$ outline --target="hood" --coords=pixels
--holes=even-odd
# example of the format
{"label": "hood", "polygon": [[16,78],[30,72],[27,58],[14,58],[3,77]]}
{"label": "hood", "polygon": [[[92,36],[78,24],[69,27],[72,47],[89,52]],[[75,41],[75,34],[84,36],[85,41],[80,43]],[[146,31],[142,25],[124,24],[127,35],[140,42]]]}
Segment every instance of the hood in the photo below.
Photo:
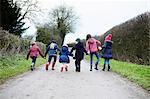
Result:
{"label": "hood", "polygon": [[68,51],[68,47],[66,46],[62,46],[62,52],[64,52]]}

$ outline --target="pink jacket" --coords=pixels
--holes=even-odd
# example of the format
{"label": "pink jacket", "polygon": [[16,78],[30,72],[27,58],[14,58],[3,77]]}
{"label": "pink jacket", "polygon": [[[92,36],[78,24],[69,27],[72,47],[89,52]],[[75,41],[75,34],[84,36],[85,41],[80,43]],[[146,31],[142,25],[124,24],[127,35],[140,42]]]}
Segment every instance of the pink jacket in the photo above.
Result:
{"label": "pink jacket", "polygon": [[86,51],[89,52],[87,51],[93,52],[97,52],[98,50],[98,48],[96,47],[100,46],[101,46],[101,45],[100,41],[97,40],[93,38],[89,38],[86,42]]}
{"label": "pink jacket", "polygon": [[109,41],[111,41],[112,35],[113,34],[108,34],[106,37],[104,42]]}
{"label": "pink jacket", "polygon": [[29,53],[30,57],[34,57],[32,56],[36,57],[40,54],[38,53],[42,53],[41,52],[38,46],[37,45],[33,45],[29,50],[30,55]]}

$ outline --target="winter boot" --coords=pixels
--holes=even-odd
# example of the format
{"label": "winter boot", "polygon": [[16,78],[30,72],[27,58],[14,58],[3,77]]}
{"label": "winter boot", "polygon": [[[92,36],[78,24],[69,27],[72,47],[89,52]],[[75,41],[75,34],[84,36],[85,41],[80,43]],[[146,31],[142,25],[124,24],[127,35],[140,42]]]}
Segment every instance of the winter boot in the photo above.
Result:
{"label": "winter boot", "polygon": [[110,71],[110,65],[108,65],[108,71]]}
{"label": "winter boot", "polygon": [[95,68],[93,69],[98,70],[97,65],[99,64],[95,64]]}
{"label": "winter boot", "polygon": [[56,70],[54,68],[55,64],[54,62],[52,65],[52,70]]}
{"label": "winter boot", "polygon": [[61,72],[63,72],[63,67],[61,67]]}
{"label": "winter boot", "polygon": [[65,69],[67,72],[68,70],[68,66],[66,64]]}
{"label": "winter boot", "polygon": [[48,62],[45,66],[45,69],[48,70],[49,63],[48,65]]}
{"label": "winter boot", "polygon": [[34,70],[32,64],[31,67],[31,71],[33,71]]}
{"label": "winter boot", "polygon": [[32,63],[31,66],[31,71],[35,70],[34,69],[34,63]]}
{"label": "winter boot", "polygon": [[65,67],[65,70],[68,71],[68,69],[69,68]]}
{"label": "winter boot", "polygon": [[78,67],[78,72],[80,72],[80,67]]}
{"label": "winter boot", "polygon": [[102,70],[105,71],[105,65],[104,65]]}
{"label": "winter boot", "polygon": [[90,67],[90,71],[92,71],[92,64]]}

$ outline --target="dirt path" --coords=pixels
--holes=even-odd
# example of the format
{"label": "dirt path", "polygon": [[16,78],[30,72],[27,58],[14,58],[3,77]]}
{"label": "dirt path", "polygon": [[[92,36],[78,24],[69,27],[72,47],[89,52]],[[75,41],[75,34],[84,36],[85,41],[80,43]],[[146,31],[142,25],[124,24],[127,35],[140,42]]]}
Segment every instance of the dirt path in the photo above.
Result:
{"label": "dirt path", "polygon": [[50,70],[46,72],[43,66],[32,72],[28,72],[15,78],[8,81],[3,85],[0,86],[0,99],[150,99],[150,94],[141,88],[132,83],[116,74],[111,72],[95,71],[95,70],[91,72],[89,70],[89,64],[84,61],[82,61],[82,71],[83,72],[79,73],[74,72],[74,64],[73,59],[70,64],[69,70],[70,71],[61,73],[60,70],[60,64],[57,62],[56,66],[55,71]]}

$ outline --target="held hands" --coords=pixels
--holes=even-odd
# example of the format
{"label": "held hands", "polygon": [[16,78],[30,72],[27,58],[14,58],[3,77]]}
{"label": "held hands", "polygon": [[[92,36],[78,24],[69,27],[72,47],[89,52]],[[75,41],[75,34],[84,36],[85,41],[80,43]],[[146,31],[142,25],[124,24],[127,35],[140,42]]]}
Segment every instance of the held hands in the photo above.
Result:
{"label": "held hands", "polygon": [[86,51],[86,55],[89,55],[90,54],[89,50],[87,53]]}

